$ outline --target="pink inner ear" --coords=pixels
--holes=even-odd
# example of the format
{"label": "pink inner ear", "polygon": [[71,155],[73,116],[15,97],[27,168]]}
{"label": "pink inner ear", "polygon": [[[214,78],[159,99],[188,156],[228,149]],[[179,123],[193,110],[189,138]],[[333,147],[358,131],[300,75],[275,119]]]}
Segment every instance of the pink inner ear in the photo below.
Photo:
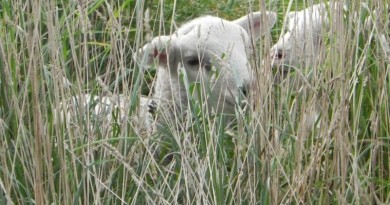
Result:
{"label": "pink inner ear", "polygon": [[167,63],[167,57],[166,53],[162,52],[159,52],[156,47],[153,52],[153,56],[154,58],[158,58],[160,62],[165,63]]}

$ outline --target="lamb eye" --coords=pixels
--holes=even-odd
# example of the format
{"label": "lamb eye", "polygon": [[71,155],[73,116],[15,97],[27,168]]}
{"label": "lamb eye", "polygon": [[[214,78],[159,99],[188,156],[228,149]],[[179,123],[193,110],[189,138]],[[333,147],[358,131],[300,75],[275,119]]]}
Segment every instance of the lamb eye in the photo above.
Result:
{"label": "lamb eye", "polygon": [[200,64],[200,62],[198,58],[192,58],[188,60],[187,63],[188,65],[192,66],[196,66]]}
{"label": "lamb eye", "polygon": [[206,63],[204,66],[207,71],[211,71],[212,67],[213,66],[209,63]]}

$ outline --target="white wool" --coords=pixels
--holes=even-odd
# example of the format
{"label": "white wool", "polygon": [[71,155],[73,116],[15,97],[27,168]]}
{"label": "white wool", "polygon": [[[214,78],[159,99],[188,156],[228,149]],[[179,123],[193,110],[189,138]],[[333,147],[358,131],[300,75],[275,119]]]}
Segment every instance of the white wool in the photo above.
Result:
{"label": "white wool", "polygon": [[121,125],[128,122],[134,127],[134,131],[139,135],[152,132],[153,115],[150,111],[153,101],[151,98],[141,96],[138,109],[134,112],[137,113],[129,117],[128,115],[130,103],[130,97],[123,95],[117,95],[103,96],[101,97],[88,94],[80,94],[82,95],[72,97],[61,103],[58,107],[59,109],[55,113],[54,119],[58,119],[62,122],[65,122],[69,129],[72,126],[79,126],[80,122],[84,124],[89,120],[89,128],[92,132],[95,129],[100,129],[111,128],[110,124],[114,123],[113,117],[116,115],[117,121],[115,122]]}

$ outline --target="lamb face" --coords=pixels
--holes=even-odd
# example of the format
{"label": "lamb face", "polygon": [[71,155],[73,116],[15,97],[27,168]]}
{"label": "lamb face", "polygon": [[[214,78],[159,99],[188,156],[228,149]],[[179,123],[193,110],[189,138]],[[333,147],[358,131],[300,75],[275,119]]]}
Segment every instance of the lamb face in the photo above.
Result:
{"label": "lamb face", "polygon": [[297,68],[301,69],[313,66],[320,62],[324,53],[323,45],[322,41],[326,31],[328,30],[329,24],[329,20],[327,10],[330,9],[334,9],[339,5],[335,3],[330,5],[322,3],[310,7],[301,11],[294,12],[290,12],[287,17],[288,26],[287,27],[287,31],[271,49],[272,67],[277,69],[281,72],[288,72],[288,69],[293,69]]}
{"label": "lamb face", "polygon": [[[187,103],[187,95],[182,80],[179,80],[180,73],[186,73],[187,78],[189,83],[198,83],[206,90],[210,90],[206,100],[208,107],[211,107],[218,112],[233,113],[236,103],[236,99],[249,84],[251,80],[251,74],[249,62],[249,56],[251,52],[251,36],[255,40],[272,27],[276,20],[276,14],[270,12],[263,16],[258,12],[249,16],[245,16],[235,21],[228,21],[216,17],[208,16],[195,19],[184,25],[170,36],[160,36],[155,38],[143,48],[140,54],[145,57],[147,63],[158,62],[157,75],[157,79],[154,97],[159,100],[159,106],[166,110],[172,103],[181,108],[186,107]],[[266,24],[261,23],[263,18],[268,20]],[[194,95],[195,99],[200,97]]]}

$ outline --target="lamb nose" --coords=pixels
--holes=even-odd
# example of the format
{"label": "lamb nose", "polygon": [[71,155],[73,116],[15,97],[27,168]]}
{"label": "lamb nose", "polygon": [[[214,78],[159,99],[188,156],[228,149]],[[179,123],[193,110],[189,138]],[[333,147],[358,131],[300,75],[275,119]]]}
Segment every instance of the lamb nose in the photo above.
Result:
{"label": "lamb nose", "polygon": [[244,85],[240,87],[240,90],[242,94],[246,97],[248,95],[249,89],[249,85]]}
{"label": "lamb nose", "polygon": [[279,50],[274,51],[276,52],[271,52],[271,57],[270,55],[271,59],[282,59],[284,56],[283,51]]}

